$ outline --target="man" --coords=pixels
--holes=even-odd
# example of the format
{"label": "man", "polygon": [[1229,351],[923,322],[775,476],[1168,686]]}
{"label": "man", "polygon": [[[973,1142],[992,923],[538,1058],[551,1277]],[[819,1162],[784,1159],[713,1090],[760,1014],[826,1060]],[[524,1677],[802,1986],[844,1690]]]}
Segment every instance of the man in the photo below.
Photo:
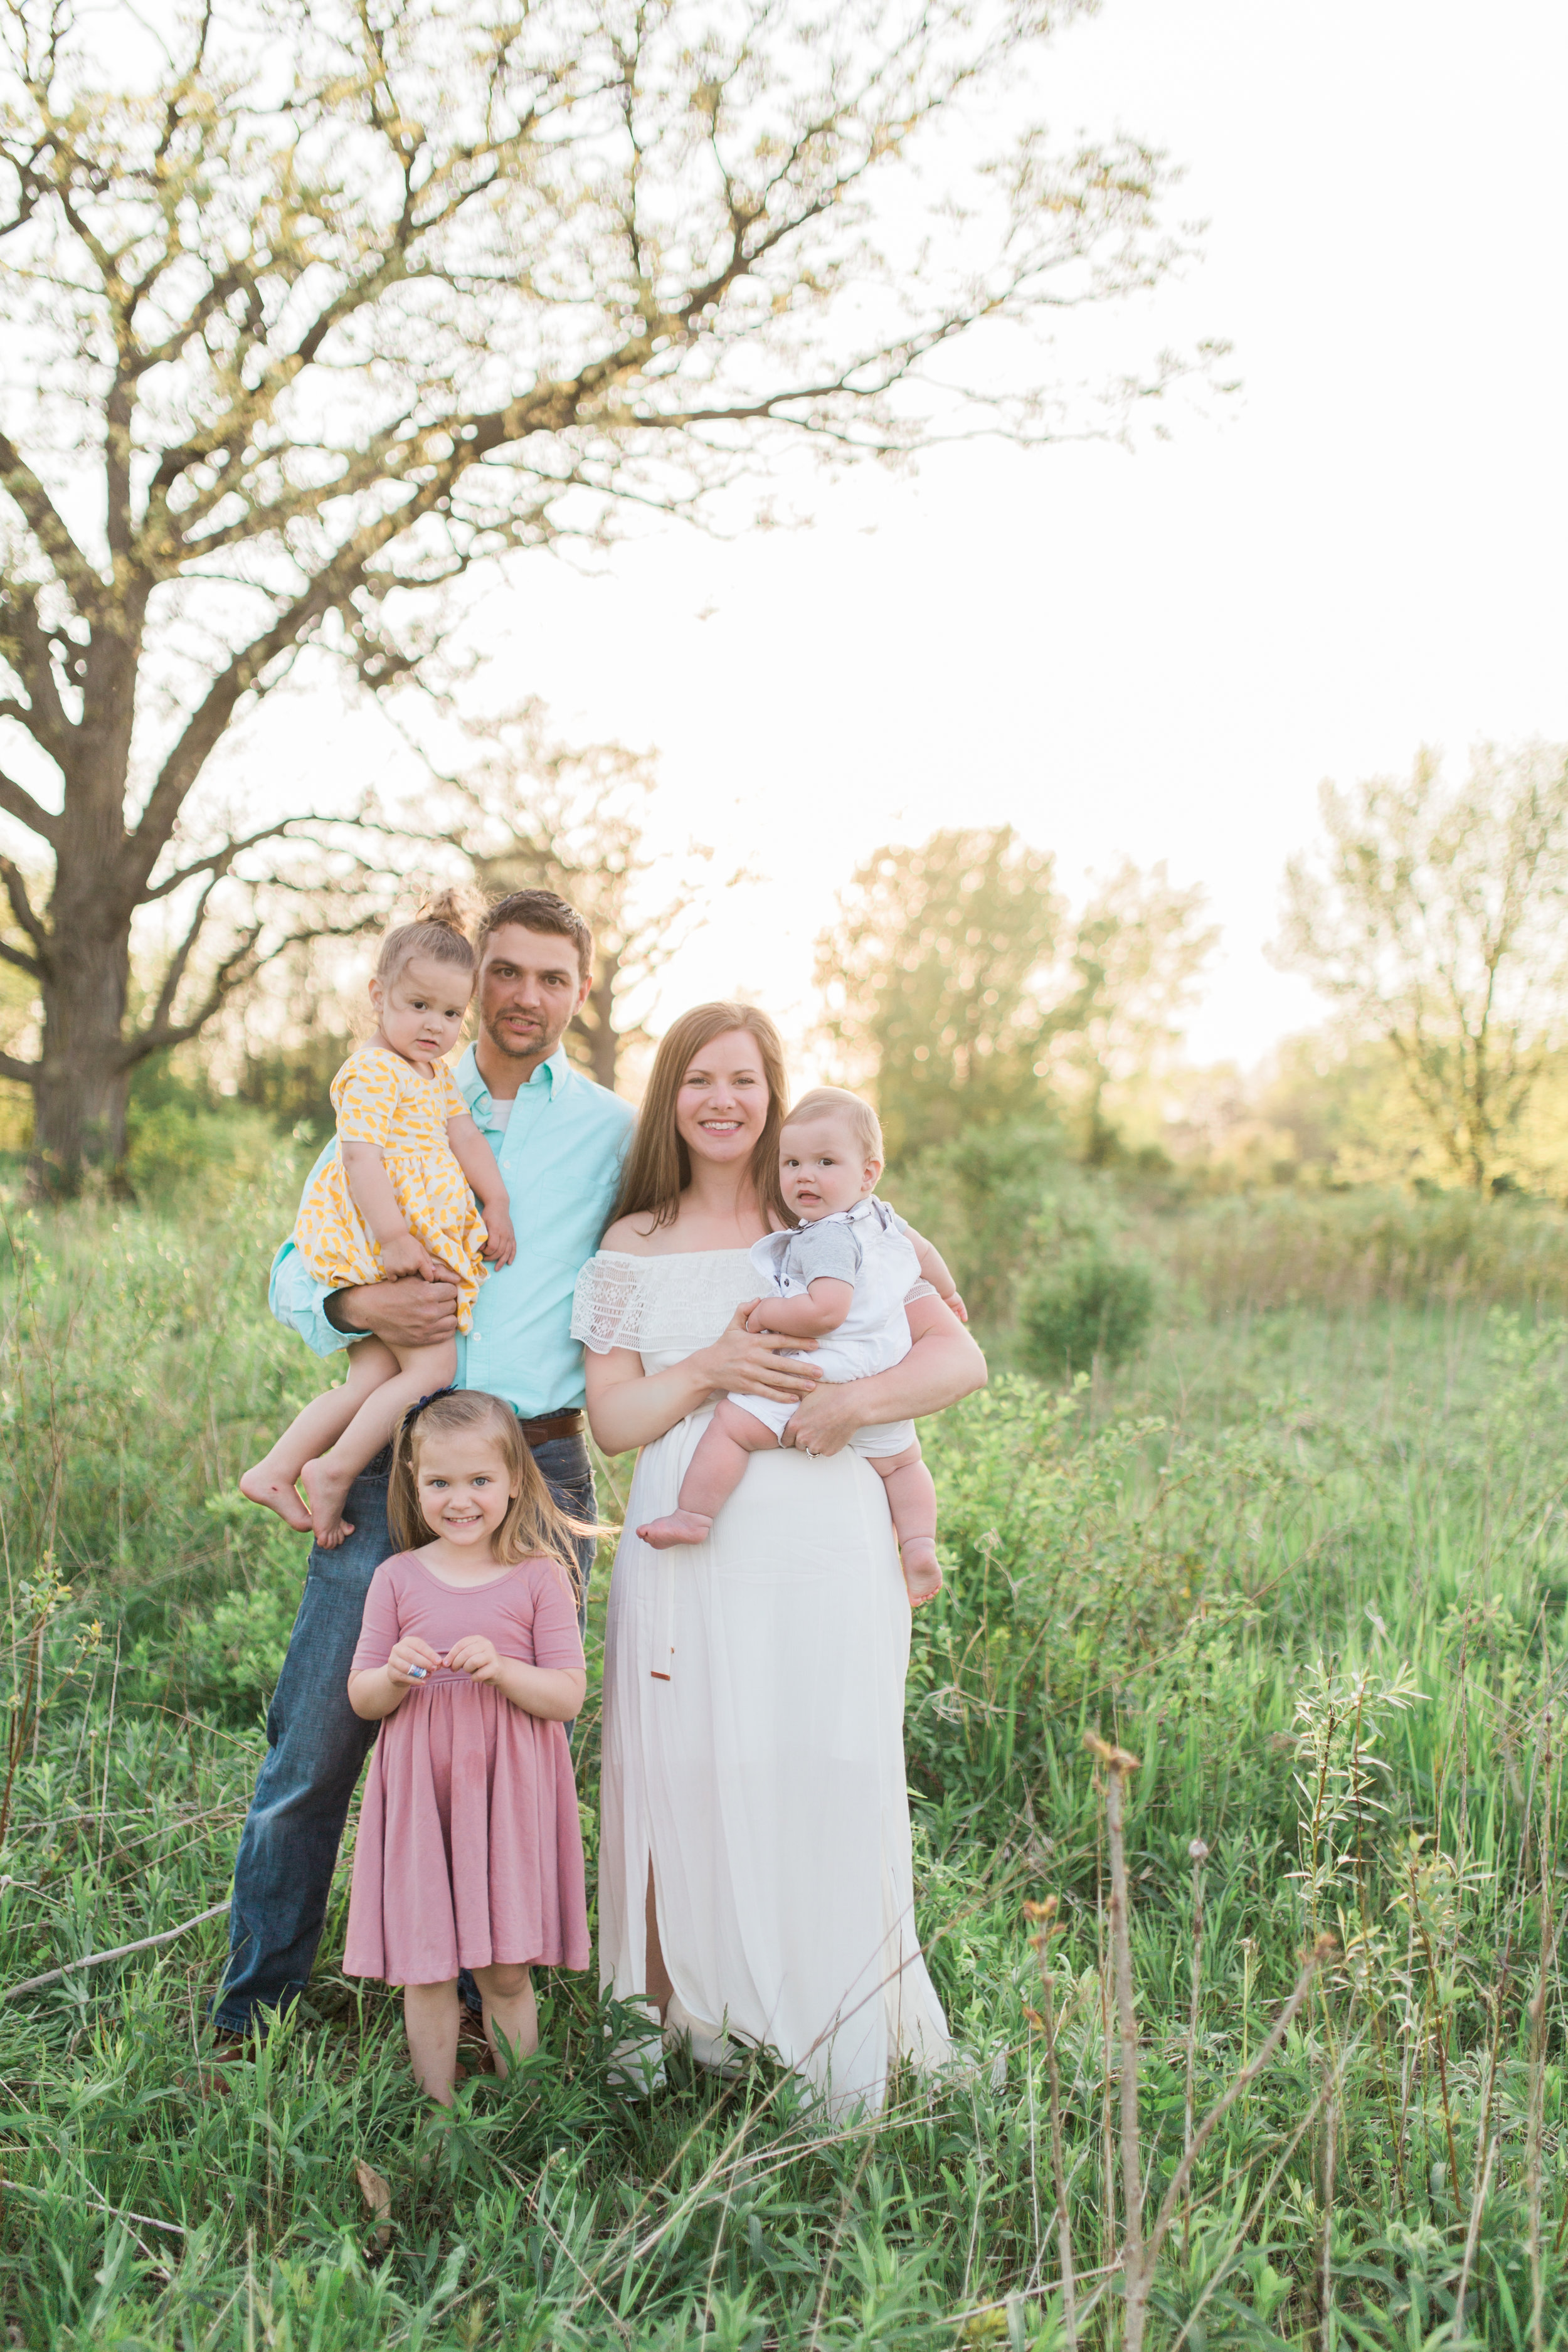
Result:
{"label": "man", "polygon": [[[570,1066],[561,1041],[590,988],[593,937],[580,915],[552,892],[524,889],[488,910],[479,935],[479,1035],[456,1071],[458,1087],[496,1156],[508,1189],[519,1248],[514,1264],[490,1271],[479,1294],[468,1336],[458,1339],[458,1383],[503,1396],[518,1412],[532,1453],[557,1502],[588,1522],[597,1517],[584,1424],[582,1351],[569,1334],[574,1282],[608,1219],[634,1116],[629,1107]],[[310,1549],[303,1595],[267,1722],[268,1746],[236,1857],[228,1970],[211,2015],[224,2054],[237,2055],[258,2015],[296,2000],[310,1979],[348,1808],[376,1728],[350,1710],[345,1686],[371,1576],[393,1549],[385,1520],[389,1455],[383,1454],[352,1486],[344,1514],[353,1531],[337,1549]],[[325,1356],[371,1333],[396,1345],[430,1344],[457,1331],[457,1286],[416,1277],[331,1291],[315,1283],[289,1241],[273,1263],[271,1310]],[[584,1584],[594,1543],[578,1546]]]}

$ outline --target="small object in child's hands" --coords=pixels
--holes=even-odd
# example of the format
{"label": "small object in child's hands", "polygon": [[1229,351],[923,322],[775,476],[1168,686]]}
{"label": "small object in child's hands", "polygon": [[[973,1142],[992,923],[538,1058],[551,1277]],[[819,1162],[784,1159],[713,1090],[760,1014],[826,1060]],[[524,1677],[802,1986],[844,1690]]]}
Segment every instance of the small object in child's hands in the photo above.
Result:
{"label": "small object in child's hands", "polygon": [[410,1665],[406,1670],[407,1677],[410,1681],[419,1681],[426,1678],[429,1670],[421,1665]]}

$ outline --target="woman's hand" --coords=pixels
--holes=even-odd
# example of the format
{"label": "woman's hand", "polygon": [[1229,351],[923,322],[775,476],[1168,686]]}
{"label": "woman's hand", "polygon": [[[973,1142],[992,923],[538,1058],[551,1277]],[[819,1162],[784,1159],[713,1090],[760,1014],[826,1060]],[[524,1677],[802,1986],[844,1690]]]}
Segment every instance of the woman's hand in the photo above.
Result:
{"label": "woman's hand", "polygon": [[461,1638],[447,1654],[446,1663],[448,1669],[468,1674],[473,1681],[483,1684],[493,1684],[499,1680],[501,1673],[501,1660],[493,1642],[483,1635],[474,1634]]}
{"label": "woman's hand", "polygon": [[766,1302],[755,1298],[741,1304],[721,1339],[691,1359],[715,1393],[739,1392],[784,1402],[808,1397],[824,1377],[818,1368],[801,1359],[799,1350],[816,1348],[815,1340],[750,1329],[749,1317]]}
{"label": "woman's hand", "polygon": [[798,1352],[815,1342],[784,1335],[748,1332],[745,1320],[759,1302],[751,1298],[741,1305],[718,1339],[661,1372],[647,1374],[638,1351],[626,1347],[585,1355],[584,1369],[590,1424],[596,1443],[608,1454],[618,1454],[658,1440],[687,1416],[731,1391],[793,1405],[810,1393],[824,1375]]}
{"label": "woman's hand", "polygon": [[385,1671],[391,1683],[399,1689],[405,1689],[426,1678],[428,1673],[440,1668],[446,1661],[426,1641],[415,1634],[400,1638],[388,1655]]}

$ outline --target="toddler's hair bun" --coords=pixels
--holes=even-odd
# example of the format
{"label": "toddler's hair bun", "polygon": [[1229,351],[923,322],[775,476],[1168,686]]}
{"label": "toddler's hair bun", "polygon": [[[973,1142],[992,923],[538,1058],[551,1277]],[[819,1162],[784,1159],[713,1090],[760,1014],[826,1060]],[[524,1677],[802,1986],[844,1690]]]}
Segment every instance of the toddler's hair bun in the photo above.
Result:
{"label": "toddler's hair bun", "polygon": [[384,939],[376,968],[376,979],[384,984],[391,983],[412,957],[424,957],[459,967],[472,975],[478,961],[466,925],[473,905],[466,894],[454,887],[445,887],[423,898],[414,920],[394,928]]}
{"label": "toddler's hair bun", "polygon": [[468,935],[468,926],[477,909],[470,894],[448,886],[422,899],[415,919],[416,923],[439,927],[456,931],[466,939]]}

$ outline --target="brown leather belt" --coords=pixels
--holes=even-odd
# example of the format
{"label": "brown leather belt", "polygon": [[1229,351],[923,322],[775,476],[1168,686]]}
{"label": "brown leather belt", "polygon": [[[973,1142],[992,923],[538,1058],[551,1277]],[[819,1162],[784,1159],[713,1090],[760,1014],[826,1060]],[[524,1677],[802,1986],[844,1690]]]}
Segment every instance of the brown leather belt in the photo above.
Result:
{"label": "brown leather belt", "polygon": [[584,1418],[582,1409],[569,1409],[562,1412],[532,1419],[519,1416],[519,1423],[522,1435],[531,1448],[556,1440],[581,1435]]}

